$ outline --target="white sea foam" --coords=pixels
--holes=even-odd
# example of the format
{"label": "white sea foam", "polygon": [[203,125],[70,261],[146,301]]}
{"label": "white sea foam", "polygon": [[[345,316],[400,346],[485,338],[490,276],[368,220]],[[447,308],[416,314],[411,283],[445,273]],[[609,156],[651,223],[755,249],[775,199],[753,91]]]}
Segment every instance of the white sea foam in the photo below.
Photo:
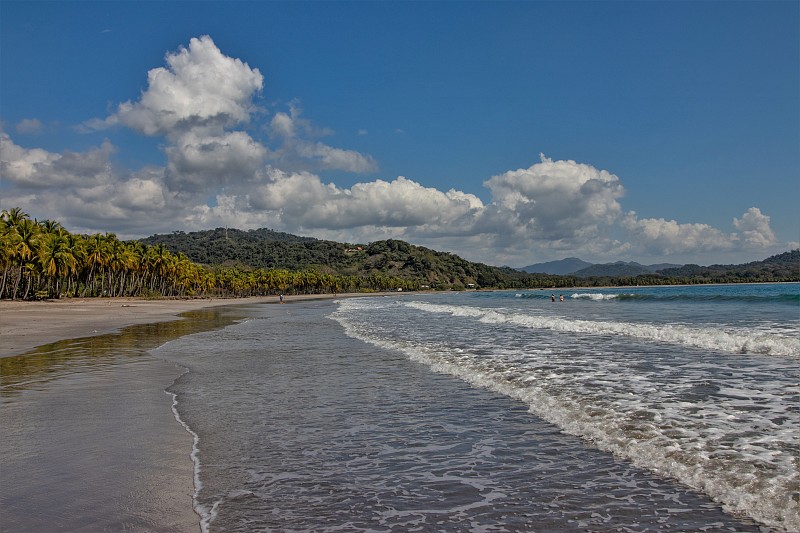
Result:
{"label": "white sea foam", "polygon": [[575,293],[570,296],[573,299],[587,299],[599,301],[616,299],[621,296],[618,294],[613,294],[591,293]]}
{"label": "white sea foam", "polygon": [[[703,442],[714,441],[714,431],[702,437],[681,428],[675,428],[686,435],[682,440],[664,436],[663,430],[652,424],[642,424],[633,431],[628,417],[609,408],[594,406],[574,399],[552,395],[542,386],[529,384],[526,388],[508,381],[503,374],[443,360],[434,350],[420,346],[404,346],[389,341],[360,337],[386,349],[402,349],[413,360],[427,364],[436,372],[450,374],[474,385],[493,390],[526,403],[534,414],[558,426],[567,433],[581,437],[598,448],[630,460],[633,464],[680,480],[690,486],[701,490],[722,503],[732,512],[745,512],[771,526],[796,528],[800,523],[797,507],[785,496],[776,506],[774,499],[776,492],[797,490],[800,480],[796,474],[776,472],[768,485],[748,472],[748,468],[740,463],[739,469],[731,469],[731,462],[722,457],[712,458],[701,449]],[[762,452],[770,459],[774,459],[775,452]],[[751,460],[746,454],[739,453],[746,461]],[[792,461],[786,455],[781,462]],[[763,465],[763,459],[755,457]]]}
{"label": "white sea foam", "polygon": [[[413,315],[386,315],[392,318],[382,327],[371,302],[342,304],[339,320],[350,335],[382,347],[405,352],[409,358],[473,384],[505,394],[529,405],[531,412],[598,447],[662,475],[672,477],[711,496],[733,513],[744,513],[769,526],[787,530],[800,530],[800,503],[795,498],[800,489],[800,473],[796,463],[800,425],[797,410],[800,386],[787,384],[785,369],[794,368],[776,358],[748,359],[743,368],[759,374],[740,373],[740,366],[726,366],[724,359],[673,350],[669,345],[702,347],[721,352],[736,353],[749,350],[755,341],[742,331],[719,331],[709,328],[579,320],[566,317],[538,316],[513,310],[411,302],[404,303],[410,310],[445,314],[467,320],[431,321],[419,314],[414,325],[393,334],[398,324],[410,324]],[[618,334],[666,344],[655,352],[669,354],[662,358],[647,356],[633,360],[623,354],[612,356],[608,351]],[[558,349],[558,343],[548,344],[548,336],[539,336],[526,345],[510,326],[591,334],[568,350]],[[767,334],[762,343],[791,355],[800,353],[796,340]],[[598,333],[607,340],[591,340]]]}
{"label": "white sea foam", "polygon": [[[171,408],[175,418],[181,425],[192,437],[192,450],[190,454],[193,464],[193,481],[194,485],[193,502],[193,508],[200,518],[200,527],[202,533],[208,533],[211,523],[217,515],[217,509],[219,502],[216,502],[210,510],[199,501],[199,495],[203,486],[200,477],[201,467],[199,457],[199,437],[182,418],[177,410],[178,402],[176,393],[165,391],[168,394],[172,396],[172,404]],[[184,368],[184,372],[175,381],[190,371]]]}
{"label": "white sea foam", "polygon": [[405,303],[409,307],[432,313],[445,313],[453,316],[475,318],[486,323],[506,323],[534,329],[544,329],[564,332],[635,337],[650,341],[662,342],[731,353],[745,353],[796,356],[800,356],[800,338],[796,337],[782,336],[760,332],[728,330],[713,328],[697,328],[673,324],[659,325],[643,323],[594,321],[555,316],[540,316],[505,310],[477,307],[434,304],[416,301]]}

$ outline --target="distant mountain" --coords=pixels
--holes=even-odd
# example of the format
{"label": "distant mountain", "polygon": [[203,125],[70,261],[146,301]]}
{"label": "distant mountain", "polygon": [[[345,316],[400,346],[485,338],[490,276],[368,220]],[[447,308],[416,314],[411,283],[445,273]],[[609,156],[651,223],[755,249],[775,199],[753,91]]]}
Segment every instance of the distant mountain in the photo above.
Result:
{"label": "distant mountain", "polygon": [[645,265],[635,262],[626,262],[618,261],[618,262],[602,264],[595,264],[572,273],[575,277],[602,277],[633,276],[644,275],[656,273],[668,268],[681,268],[683,265],[670,264],[666,263],[649,265]]}
{"label": "distant mountain", "polygon": [[603,264],[596,264],[574,272],[570,275],[581,278],[621,278],[641,276],[651,276],[649,282],[654,283],[659,278],[670,279],[672,283],[721,283],[751,281],[791,281],[800,279],[800,250],[795,250],[776,255],[760,261],[737,265],[719,265],[701,266],[692,264],[684,265],[662,264],[644,265],[634,262],[619,262]]}
{"label": "distant mountain", "polygon": [[524,267],[518,270],[530,273],[542,273],[554,275],[571,275],[579,277],[606,276],[633,276],[645,274],[651,274],[667,268],[679,268],[684,265],[667,263],[648,265],[644,265],[634,262],[619,262],[603,264],[595,264],[584,261],[578,258],[571,257],[560,260],[535,264]]}
{"label": "distant mountain", "polygon": [[636,276],[650,274],[654,272],[650,267],[634,262],[626,262],[618,261],[618,262],[602,264],[595,264],[572,273],[574,276],[583,278],[594,277],[608,277],[631,276]]}
{"label": "distant mountain", "polygon": [[585,268],[592,266],[592,264],[575,257],[571,257],[560,260],[535,264],[520,268],[519,270],[530,273],[541,273],[555,275],[568,275]]}
{"label": "distant mountain", "polygon": [[647,267],[651,269],[652,272],[658,272],[665,269],[674,268],[679,268],[683,266],[682,264],[661,263],[657,264],[647,265]]}

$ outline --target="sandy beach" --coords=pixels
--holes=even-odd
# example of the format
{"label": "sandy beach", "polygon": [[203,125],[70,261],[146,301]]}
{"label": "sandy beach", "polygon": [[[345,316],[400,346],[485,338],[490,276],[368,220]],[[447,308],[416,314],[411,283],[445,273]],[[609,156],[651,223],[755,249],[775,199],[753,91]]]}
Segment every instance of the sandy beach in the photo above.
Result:
{"label": "sandy beach", "polygon": [[[279,303],[279,296],[220,299],[178,299],[148,300],[137,298],[78,298],[42,301],[0,301],[0,357],[20,355],[36,347],[61,340],[87,337],[111,333],[127,326],[178,320],[181,313],[214,307],[230,305],[244,305],[254,303]],[[385,294],[383,293],[368,294],[310,295],[286,295],[285,300],[288,305],[294,301],[356,297]]]}
{"label": "sandy beach", "polygon": [[[193,483],[192,438],[173,416],[170,396],[164,391],[184,370],[147,353],[163,340],[185,332],[179,314],[217,307],[279,302],[277,297],[233,299],[144,300],[140,299],[76,299],[34,302],[0,301],[0,427],[0,446],[5,451],[0,459],[0,531],[200,531],[199,520],[192,507]],[[312,297],[286,297],[287,303]]]}
{"label": "sandy beach", "polygon": [[202,299],[148,300],[132,298],[79,298],[33,302],[13,301],[0,301],[0,357],[20,355],[36,347],[61,340],[88,337],[110,333],[131,325],[162,322],[179,319],[178,315],[185,312],[211,307],[259,302],[278,302],[278,296],[272,297],[233,299]]}

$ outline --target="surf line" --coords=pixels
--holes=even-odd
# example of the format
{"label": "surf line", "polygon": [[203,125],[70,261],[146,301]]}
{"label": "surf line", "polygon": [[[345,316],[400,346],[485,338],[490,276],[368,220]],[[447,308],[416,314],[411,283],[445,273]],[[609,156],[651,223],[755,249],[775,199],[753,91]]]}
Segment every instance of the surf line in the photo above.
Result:
{"label": "surf line", "polygon": [[210,510],[199,501],[199,495],[203,485],[200,476],[201,465],[199,459],[199,437],[181,417],[177,408],[178,403],[177,394],[169,390],[175,385],[180,378],[191,371],[187,368],[176,364],[176,367],[183,369],[183,373],[175,379],[171,385],[165,389],[165,393],[172,396],[172,403],[171,407],[174,417],[181,425],[192,437],[192,449],[190,455],[193,465],[193,485],[194,491],[192,499],[193,510],[200,517],[200,527],[202,533],[208,533],[211,522],[216,518],[220,501],[215,502]]}

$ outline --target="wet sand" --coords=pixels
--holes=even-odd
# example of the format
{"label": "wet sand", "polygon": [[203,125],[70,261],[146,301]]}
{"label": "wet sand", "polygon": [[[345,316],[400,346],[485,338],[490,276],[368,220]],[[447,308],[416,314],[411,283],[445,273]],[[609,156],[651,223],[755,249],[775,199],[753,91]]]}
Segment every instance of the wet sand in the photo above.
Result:
{"label": "wet sand", "polygon": [[[278,302],[278,297],[234,299],[156,300],[128,299],[75,299],[40,302],[0,302],[0,469],[0,531],[139,531],[200,532],[199,518],[192,508],[193,485],[192,438],[174,418],[171,397],[165,391],[184,370],[153,355],[148,351],[173,338],[230,323],[236,316],[235,306]],[[286,301],[332,298],[332,296],[287,296]]]}
{"label": "wet sand", "polygon": [[[182,300],[78,299],[43,302],[0,302],[0,426],[0,531],[142,531],[200,532],[199,519],[191,506],[194,493],[190,435],[178,424],[171,410],[172,398],[165,391],[184,370],[148,354],[151,349],[172,338],[225,323],[215,321],[211,307],[258,301],[270,302],[270,298],[241,300]],[[189,312],[185,320],[176,315]]]}
{"label": "wet sand", "polygon": [[163,391],[182,373],[175,366],[148,356],[133,359],[108,361],[103,364],[86,365],[80,362],[70,365],[70,371],[21,390],[2,392],[0,419],[3,429],[0,439],[0,530],[9,532],[82,531],[130,531],[199,532],[199,519],[192,509],[193,486],[190,437],[177,423],[170,410],[171,397]]}

